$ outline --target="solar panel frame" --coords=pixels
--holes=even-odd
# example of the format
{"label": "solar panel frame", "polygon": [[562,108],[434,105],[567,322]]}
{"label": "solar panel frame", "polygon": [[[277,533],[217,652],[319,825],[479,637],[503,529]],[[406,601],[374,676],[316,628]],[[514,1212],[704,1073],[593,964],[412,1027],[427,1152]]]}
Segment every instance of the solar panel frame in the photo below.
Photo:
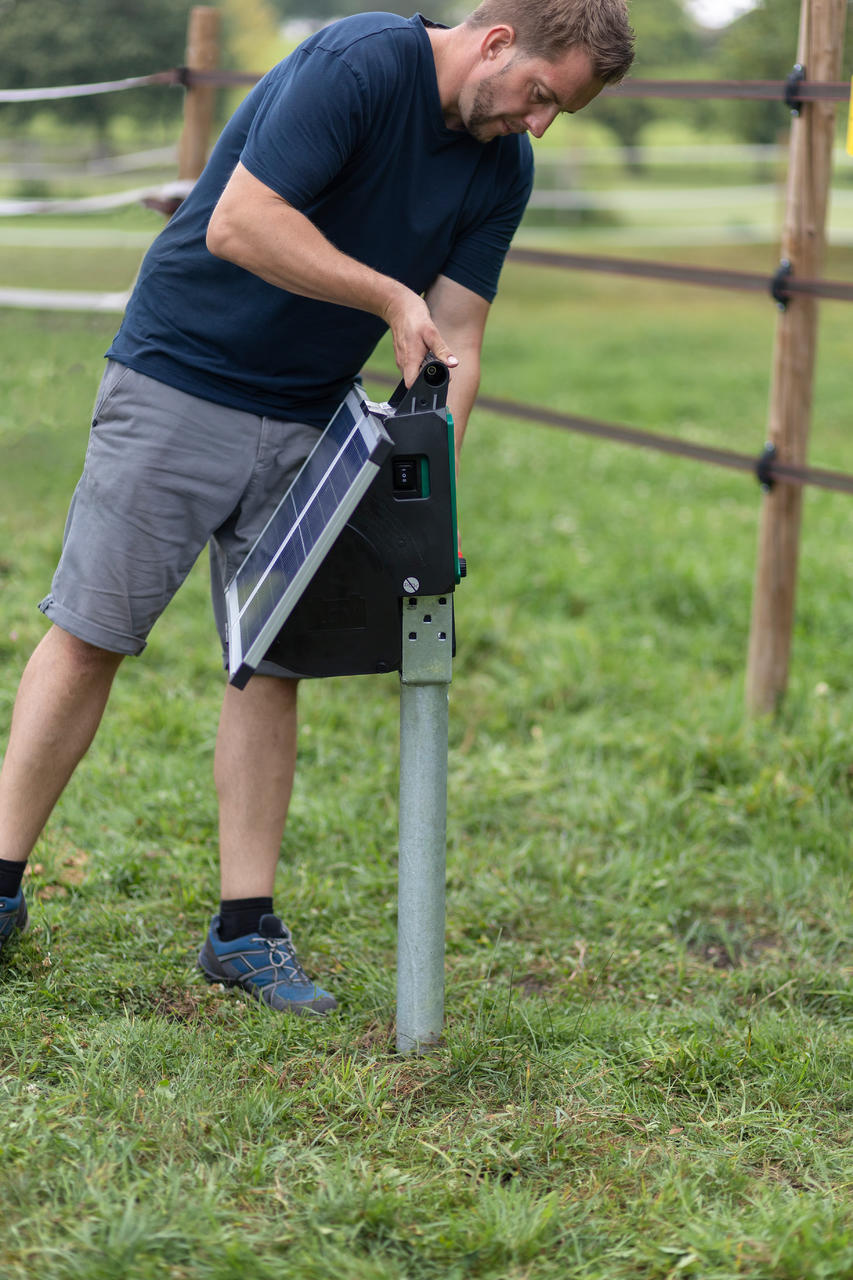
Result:
{"label": "solar panel frame", "polygon": [[242,688],[255,670],[370,485],[393,444],[383,424],[359,389],[352,389],[342,403],[225,590],[230,681]]}

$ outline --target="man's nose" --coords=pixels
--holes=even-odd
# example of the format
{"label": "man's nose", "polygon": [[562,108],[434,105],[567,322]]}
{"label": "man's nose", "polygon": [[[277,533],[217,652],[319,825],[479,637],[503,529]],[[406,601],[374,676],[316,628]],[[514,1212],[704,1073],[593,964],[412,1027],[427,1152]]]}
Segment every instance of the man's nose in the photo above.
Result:
{"label": "man's nose", "polygon": [[527,130],[537,138],[541,138],[559,113],[559,109],[553,105],[539,107],[527,113],[523,118],[523,122]]}

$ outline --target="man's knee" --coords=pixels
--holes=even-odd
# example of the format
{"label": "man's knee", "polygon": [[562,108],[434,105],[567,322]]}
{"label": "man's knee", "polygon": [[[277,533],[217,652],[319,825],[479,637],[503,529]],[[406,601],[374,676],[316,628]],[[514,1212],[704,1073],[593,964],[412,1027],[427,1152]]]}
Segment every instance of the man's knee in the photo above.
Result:
{"label": "man's knee", "polygon": [[51,653],[70,666],[82,676],[114,673],[125,655],[90,644],[58,626],[54,624],[42,642]]}

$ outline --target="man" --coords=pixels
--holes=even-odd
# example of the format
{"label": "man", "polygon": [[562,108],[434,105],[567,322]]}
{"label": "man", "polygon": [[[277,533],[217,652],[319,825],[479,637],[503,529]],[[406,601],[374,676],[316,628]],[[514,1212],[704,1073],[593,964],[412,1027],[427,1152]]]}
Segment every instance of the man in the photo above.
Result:
{"label": "man", "polygon": [[[258,84],[228,123],[196,187],[146,256],[97,397],[85,470],[72,500],[60,564],[41,609],[53,623],[22,675],[0,781],[0,944],[27,921],[21,879],[27,858],[64,786],[93,739],[122,656],[142,652],[150,629],[209,541],[216,616],[224,644],[221,592],[386,328],[391,329],[397,365],[409,385],[429,350],[453,369],[449,397],[459,448],[478,387],[482,336],[505,253],[525,207],[532,181],[532,153],[526,132],[540,138],[561,111],[577,112],[630,66],[633,42],[623,0],[488,0],[454,29],[375,12],[339,21],[309,39]],[[226,686],[214,763],[220,814],[221,903],[198,961],[209,979],[243,987],[275,1009],[318,1015],[336,1007],[334,998],[307,978],[271,898],[292,785],[296,751],[296,682],[266,662],[242,692]]]}

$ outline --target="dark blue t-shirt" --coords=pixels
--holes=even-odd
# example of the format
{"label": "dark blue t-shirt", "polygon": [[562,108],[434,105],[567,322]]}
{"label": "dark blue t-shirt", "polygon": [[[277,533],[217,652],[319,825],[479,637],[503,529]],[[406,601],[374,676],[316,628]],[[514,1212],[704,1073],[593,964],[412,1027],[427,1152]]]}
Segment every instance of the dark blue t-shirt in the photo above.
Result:
{"label": "dark blue t-shirt", "polygon": [[527,137],[505,136],[482,145],[466,132],[448,130],[443,121],[431,45],[423,19],[374,12],[341,20],[310,38],[257,84],[228,123],[194,189],[148,251],[121,327],[107,355],[133,368],[191,394],[250,412],[324,425],[386,330],[385,322],[369,313],[308,299],[270,285],[242,268],[212,256],[204,245],[209,217],[238,159],[254,176],[310,218],[339,250],[423,293],[441,273],[491,301],[506,251],[524,210],[532,182],[532,151]]}

